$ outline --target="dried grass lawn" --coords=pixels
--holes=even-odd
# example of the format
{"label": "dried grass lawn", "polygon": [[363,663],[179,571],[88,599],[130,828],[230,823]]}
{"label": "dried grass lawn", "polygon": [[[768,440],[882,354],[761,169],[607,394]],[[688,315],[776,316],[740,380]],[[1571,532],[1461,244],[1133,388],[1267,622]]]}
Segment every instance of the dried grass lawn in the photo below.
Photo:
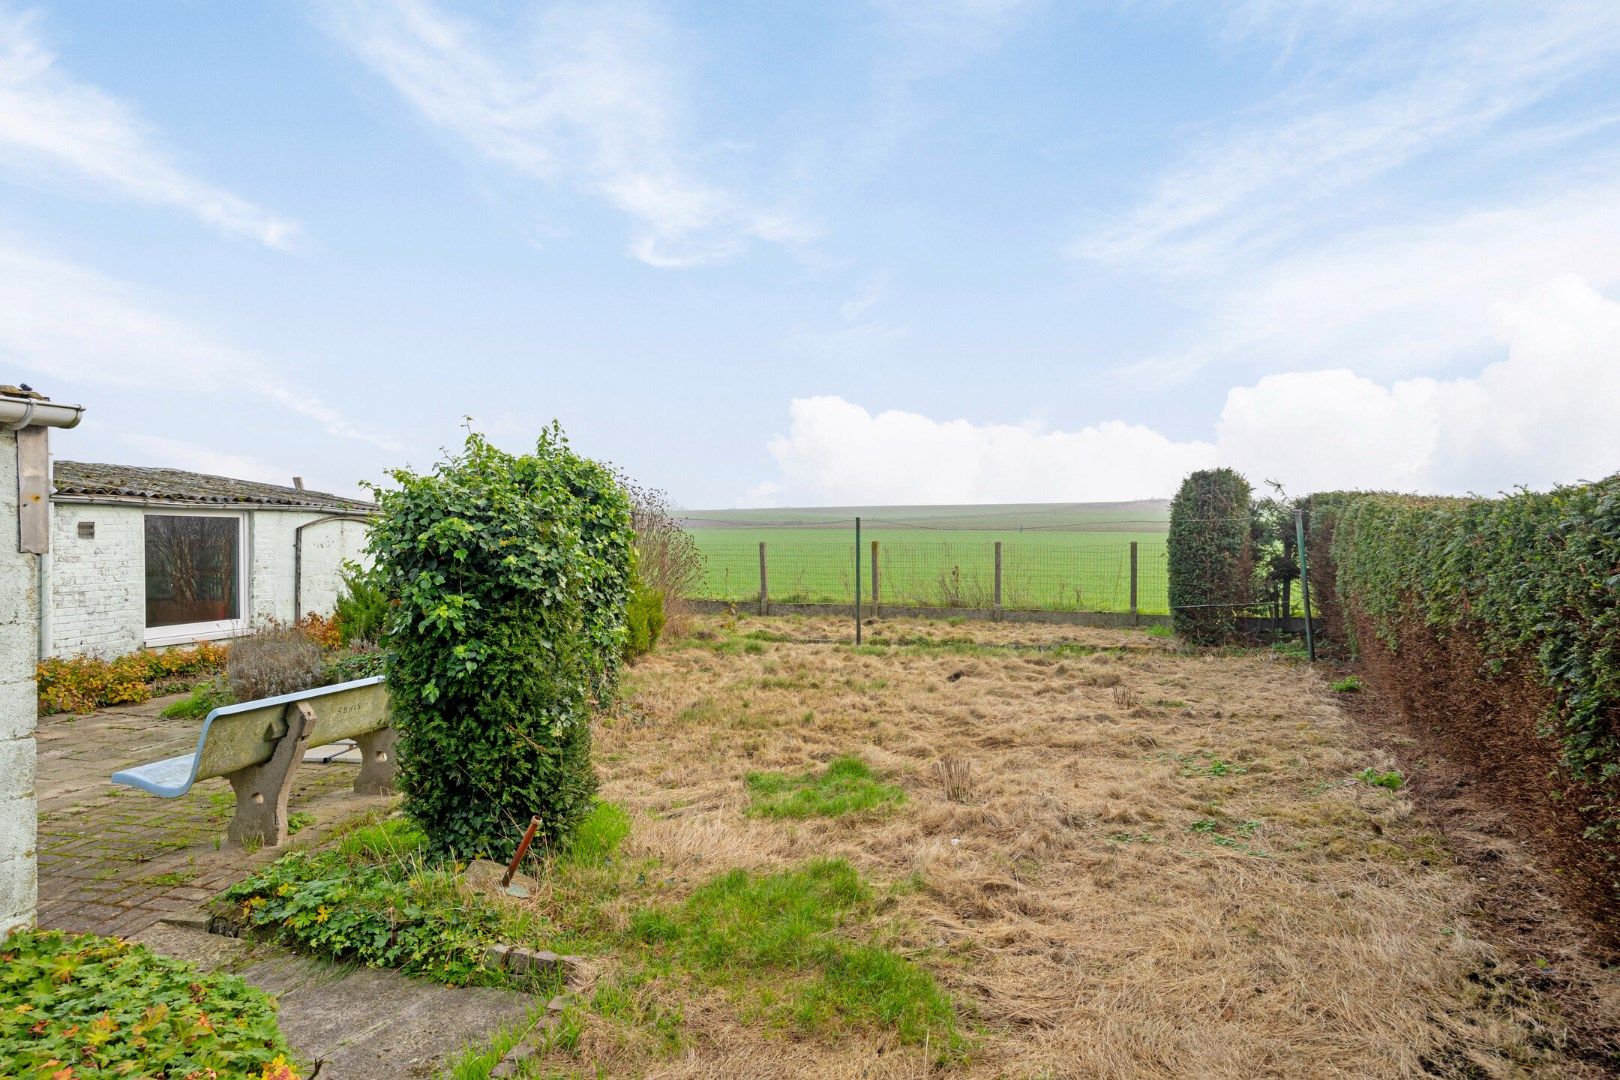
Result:
{"label": "dried grass lawn", "polygon": [[[928,644],[858,650],[834,643],[849,627],[829,619],[697,619],[692,637],[636,665],[626,707],[596,732],[604,795],[632,811],[626,858],[656,858],[673,900],[727,869],[781,870],[821,856],[844,857],[876,884],[916,879],[878,915],[880,940],[926,967],[959,1005],[973,1049],[953,1062],[874,1027],[805,1035],[750,1021],[732,993],[688,979],[660,982],[663,1015],[679,1017],[677,1039],[638,1038],[590,1014],[574,1050],[549,1053],[546,1067],[589,1075],[680,1077],[1343,1077],[1584,1075],[1551,1005],[1516,987],[1508,961],[1470,928],[1471,882],[1403,795],[1356,778],[1394,763],[1367,749],[1325,684],[1304,666],[1267,652],[1185,653],[1145,633],[1047,626],[886,622],[870,633]],[[748,816],[748,772],[807,770],[852,753],[907,796],[888,812],[793,820]],[[967,763],[966,790],[950,799],[943,769],[947,757]]]}

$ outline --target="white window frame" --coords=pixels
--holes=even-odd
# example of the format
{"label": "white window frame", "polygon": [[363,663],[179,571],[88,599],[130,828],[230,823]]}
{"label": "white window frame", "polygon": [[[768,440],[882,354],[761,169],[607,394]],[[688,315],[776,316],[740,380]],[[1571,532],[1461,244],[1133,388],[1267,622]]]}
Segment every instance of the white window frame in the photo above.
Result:
{"label": "white window frame", "polygon": [[[147,510],[142,517],[142,615],[144,644],[149,647],[160,647],[240,636],[247,632],[249,624],[250,597],[248,591],[251,561],[249,543],[248,514],[240,511],[220,511],[178,507]],[[238,528],[237,591],[239,618],[232,619],[154,627],[145,626],[146,588],[145,557],[145,519],[155,516],[178,517],[220,517],[236,519]]]}

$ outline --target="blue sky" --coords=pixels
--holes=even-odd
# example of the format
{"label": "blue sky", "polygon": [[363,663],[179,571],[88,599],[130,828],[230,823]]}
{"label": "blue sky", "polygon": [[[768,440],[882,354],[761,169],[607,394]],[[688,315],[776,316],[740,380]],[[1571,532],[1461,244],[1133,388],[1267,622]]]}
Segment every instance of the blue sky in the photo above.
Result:
{"label": "blue sky", "polygon": [[58,456],[186,467],[347,490],[397,464],[428,465],[467,417],[512,448],[556,416],[578,445],[690,505],[1101,499],[1164,496],[1187,469],[1218,461],[1302,491],[1336,485],[1481,492],[1596,477],[1620,467],[1620,10],[1609,0],[1482,4],[1468,0],[1094,0],[954,0],[747,6],[674,2],[437,4],[416,0],[322,0],[261,5],[146,0],[22,5],[0,0],[0,377],[90,406],[86,423],[55,441]]}

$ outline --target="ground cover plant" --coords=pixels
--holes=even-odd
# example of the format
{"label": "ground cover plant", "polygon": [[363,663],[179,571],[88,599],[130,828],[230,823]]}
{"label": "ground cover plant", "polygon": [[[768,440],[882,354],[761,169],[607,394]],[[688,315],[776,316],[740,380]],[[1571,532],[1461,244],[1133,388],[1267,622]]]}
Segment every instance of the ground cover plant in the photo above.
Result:
{"label": "ground cover plant", "polygon": [[528,454],[511,455],[470,433],[462,452],[423,474],[394,469],[393,486],[376,490],[381,512],[369,535],[375,576],[393,604],[383,641],[394,724],[399,733],[399,780],[406,812],[421,825],[435,851],[509,857],[532,814],[540,816],[542,845],[563,844],[591,802],[596,779],[590,761],[590,707],[611,698],[627,641],[626,611],[632,564],[629,498],[609,470],[572,452],[559,428],[551,428]]}
{"label": "ground cover plant", "polygon": [[[611,856],[547,876],[528,910],[563,933],[556,945],[598,959],[602,975],[546,1036],[537,1076],[1205,1076],[1582,1075],[1578,1040],[1548,997],[1545,968],[1517,962],[1481,934],[1472,914],[1480,886],[1415,808],[1408,787],[1377,783],[1395,764],[1362,743],[1338,696],[1309,668],[1267,648],[1194,653],[1141,633],[1062,627],[910,622],[879,627],[896,644],[858,650],[841,643],[842,621],[708,617],[630,671],[623,704],[596,721],[603,794],[632,824]],[[778,818],[753,814],[749,774],[818,778],[831,760],[852,752],[907,798],[893,813]],[[809,1003],[882,983],[815,951],[825,945],[882,949],[884,967],[930,980],[840,1005],[821,1016]],[[1590,983],[1614,1027],[1615,975],[1574,951],[1558,954],[1559,985]],[[1523,851],[1496,838],[1493,853],[1527,878],[1540,873]],[[923,1019],[920,1043],[880,1003],[893,999]],[[946,760],[971,761],[971,786],[951,788]]]}
{"label": "ground cover plant", "polygon": [[235,1077],[256,1080],[298,1080],[287,1046],[277,1026],[275,1004],[265,994],[233,975],[205,974],[188,964],[118,940],[22,929],[0,941],[0,1060],[7,1076],[66,1080],[121,1077]]}

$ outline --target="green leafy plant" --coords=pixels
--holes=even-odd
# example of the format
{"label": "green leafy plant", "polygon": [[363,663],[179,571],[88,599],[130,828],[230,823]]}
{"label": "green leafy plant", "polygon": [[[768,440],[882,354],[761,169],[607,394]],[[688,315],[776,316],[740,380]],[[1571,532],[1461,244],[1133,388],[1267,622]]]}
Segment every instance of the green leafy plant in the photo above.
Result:
{"label": "green leafy plant", "polygon": [[903,788],[877,780],[868,765],[858,757],[845,756],[833,760],[823,770],[800,774],[753,772],[744,777],[751,795],[750,813],[764,817],[790,818],[825,817],[890,809],[904,802],[906,797]]}
{"label": "green leafy plant", "polygon": [[224,646],[206,642],[193,647],[162,650],[142,650],[108,660],[88,655],[46,658],[38,663],[35,674],[41,713],[66,712],[87,713],[106,705],[148,701],[157,692],[172,692],[183,687],[173,685],[177,680],[223,670],[228,652]]}
{"label": "green leafy plant", "polygon": [[1193,644],[1222,644],[1234,639],[1238,613],[1255,599],[1250,499],[1252,489],[1244,478],[1229,468],[1195,471],[1185,479],[1171,505],[1167,548],[1169,601],[1175,633]]}
{"label": "green leafy plant", "polygon": [[613,696],[626,642],[632,537],[627,496],[607,469],[574,453],[555,424],[527,455],[505,453],[474,432],[462,450],[425,475],[400,468],[391,474],[395,487],[376,489],[381,512],[369,535],[374,569],[384,593],[395,599],[384,638],[405,810],[423,829],[435,850],[509,856],[531,814],[541,816],[544,843],[561,843],[590,806],[597,781],[590,761],[590,707]]}
{"label": "green leafy plant", "polygon": [[118,940],[21,929],[0,941],[0,1056],[9,1076],[80,1078],[126,1076],[201,1077],[211,1075],[268,1080],[298,1080],[287,1045],[277,1026],[275,1002],[237,976],[203,973],[190,964]]}
{"label": "green leafy plant", "polygon": [[501,982],[500,974],[481,967],[484,948],[511,933],[506,914],[489,900],[459,888],[452,866],[407,853],[395,858],[392,843],[405,853],[422,851],[427,837],[386,830],[357,837],[353,834],[335,850],[288,853],[225,892],[216,908],[255,934],[327,960],[397,968],[407,973],[454,985]]}
{"label": "green leafy plant", "polygon": [[652,652],[661,637],[666,622],[665,605],[665,594],[660,589],[642,580],[639,569],[632,575],[630,593],[627,608],[627,655],[632,658]]}
{"label": "green leafy plant", "polygon": [[1331,689],[1340,693],[1350,693],[1359,692],[1364,688],[1359,676],[1350,675],[1335,681],[1331,685]]}
{"label": "green leafy plant", "polygon": [[374,645],[380,641],[386,629],[391,606],[380,576],[352,561],[344,562],[341,572],[341,589],[334,605],[333,614],[342,645],[369,644]]}
{"label": "green leafy plant", "polygon": [[1392,791],[1398,791],[1403,787],[1405,782],[1402,773],[1397,770],[1381,771],[1370,767],[1362,770],[1356,774],[1358,779],[1369,785],[1386,789]]}

